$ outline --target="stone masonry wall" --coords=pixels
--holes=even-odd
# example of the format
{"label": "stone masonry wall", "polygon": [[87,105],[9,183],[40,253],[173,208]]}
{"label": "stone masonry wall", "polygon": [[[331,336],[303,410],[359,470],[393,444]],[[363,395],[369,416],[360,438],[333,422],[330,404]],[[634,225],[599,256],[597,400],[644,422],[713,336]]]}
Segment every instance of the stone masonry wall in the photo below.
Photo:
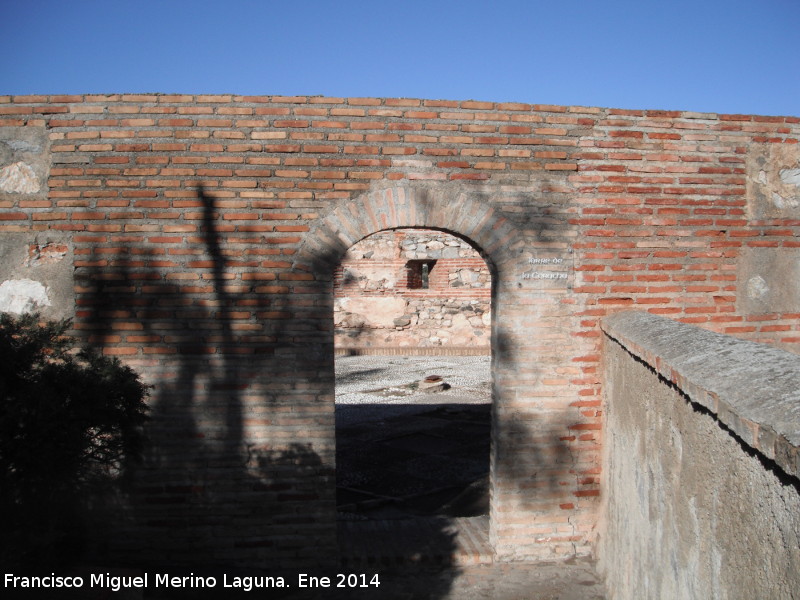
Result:
{"label": "stone masonry wall", "polygon": [[[800,343],[800,290],[781,270],[797,264],[800,251],[799,118],[462,101],[268,96],[123,95],[0,96],[0,227],[4,248],[0,303],[55,307],[74,316],[74,332],[136,368],[154,385],[147,460],[135,470],[130,505],[108,552],[185,561],[292,564],[335,553],[334,474],[333,273],[347,250],[365,237],[391,228],[426,228],[451,232],[480,250],[493,275],[491,337],[494,401],[491,465],[491,538],[498,560],[565,557],[593,552],[599,507],[602,430],[599,318],[632,307],[796,351]],[[45,274],[31,258],[30,248],[54,259]],[[56,293],[64,277],[72,283],[68,294]]]}
{"label": "stone masonry wall", "polygon": [[[421,229],[406,229],[379,233],[363,239],[348,250],[334,274],[334,315],[336,352],[351,353],[355,352],[370,353],[401,350],[411,353],[444,348],[457,353],[489,353],[491,316],[491,272],[477,251],[466,242],[446,233]],[[423,286],[421,271],[423,265],[430,269]]]}
{"label": "stone masonry wall", "polygon": [[659,598],[794,598],[800,586],[800,468],[797,458],[800,441],[800,357],[772,347],[750,343],[644,313],[632,312],[616,314],[604,320],[605,342],[604,365],[606,424],[604,456],[604,493],[599,554],[610,597],[622,599]]}

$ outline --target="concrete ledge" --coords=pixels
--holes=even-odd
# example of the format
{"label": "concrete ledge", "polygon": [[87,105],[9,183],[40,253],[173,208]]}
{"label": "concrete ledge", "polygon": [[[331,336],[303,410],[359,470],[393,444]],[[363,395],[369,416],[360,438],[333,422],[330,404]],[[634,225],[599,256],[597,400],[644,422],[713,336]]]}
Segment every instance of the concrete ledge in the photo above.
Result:
{"label": "concrete ledge", "polygon": [[788,475],[800,480],[800,357],[770,346],[745,341],[640,311],[625,311],[605,318],[600,326],[605,334],[677,387],[692,401],[706,408],[745,443],[775,463]]}

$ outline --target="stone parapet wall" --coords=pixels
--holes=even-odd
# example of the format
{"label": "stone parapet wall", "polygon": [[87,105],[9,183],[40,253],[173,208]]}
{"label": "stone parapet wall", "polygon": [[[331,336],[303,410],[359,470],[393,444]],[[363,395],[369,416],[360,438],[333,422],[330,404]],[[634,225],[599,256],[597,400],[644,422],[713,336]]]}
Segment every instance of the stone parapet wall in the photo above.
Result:
{"label": "stone parapet wall", "polygon": [[792,598],[800,587],[800,358],[780,350],[735,339],[644,313],[624,312],[604,320],[605,439],[603,488],[604,492],[599,555],[611,598]]}

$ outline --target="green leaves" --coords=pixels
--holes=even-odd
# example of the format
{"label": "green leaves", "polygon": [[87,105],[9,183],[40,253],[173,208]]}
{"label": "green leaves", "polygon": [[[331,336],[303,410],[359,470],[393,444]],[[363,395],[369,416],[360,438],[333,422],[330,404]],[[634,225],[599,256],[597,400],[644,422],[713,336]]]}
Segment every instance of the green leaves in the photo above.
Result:
{"label": "green leaves", "polygon": [[10,535],[19,544],[34,540],[41,529],[39,539],[58,540],[58,522],[69,518],[64,508],[84,505],[90,494],[113,488],[140,455],[143,443],[141,428],[146,420],[148,390],[132,369],[91,349],[79,348],[75,340],[67,335],[70,321],[42,322],[37,315],[13,316],[0,313],[0,514],[8,527],[17,530],[18,536]]}

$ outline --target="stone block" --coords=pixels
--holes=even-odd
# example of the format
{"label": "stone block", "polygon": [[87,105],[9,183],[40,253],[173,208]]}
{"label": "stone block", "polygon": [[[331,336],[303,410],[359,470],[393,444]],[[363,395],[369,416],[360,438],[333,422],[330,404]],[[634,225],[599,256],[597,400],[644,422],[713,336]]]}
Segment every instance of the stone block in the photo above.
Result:
{"label": "stone block", "polygon": [[796,219],[800,217],[800,148],[795,144],[770,144],[768,145],[754,145],[748,154],[747,161],[747,195],[748,207],[751,218],[760,219],[791,218]]}
{"label": "stone block", "polygon": [[73,286],[73,254],[71,241],[64,234],[27,234],[7,233],[0,236],[0,311],[18,314],[37,311],[47,318],[57,319],[74,317],[75,312],[75,302]]}
{"label": "stone block", "polygon": [[46,197],[50,162],[49,141],[44,127],[0,127],[0,197],[5,196]]}
{"label": "stone block", "polygon": [[744,248],[739,256],[737,270],[739,284],[735,309],[745,315],[754,315],[772,313],[790,313],[800,311],[800,248]]}

